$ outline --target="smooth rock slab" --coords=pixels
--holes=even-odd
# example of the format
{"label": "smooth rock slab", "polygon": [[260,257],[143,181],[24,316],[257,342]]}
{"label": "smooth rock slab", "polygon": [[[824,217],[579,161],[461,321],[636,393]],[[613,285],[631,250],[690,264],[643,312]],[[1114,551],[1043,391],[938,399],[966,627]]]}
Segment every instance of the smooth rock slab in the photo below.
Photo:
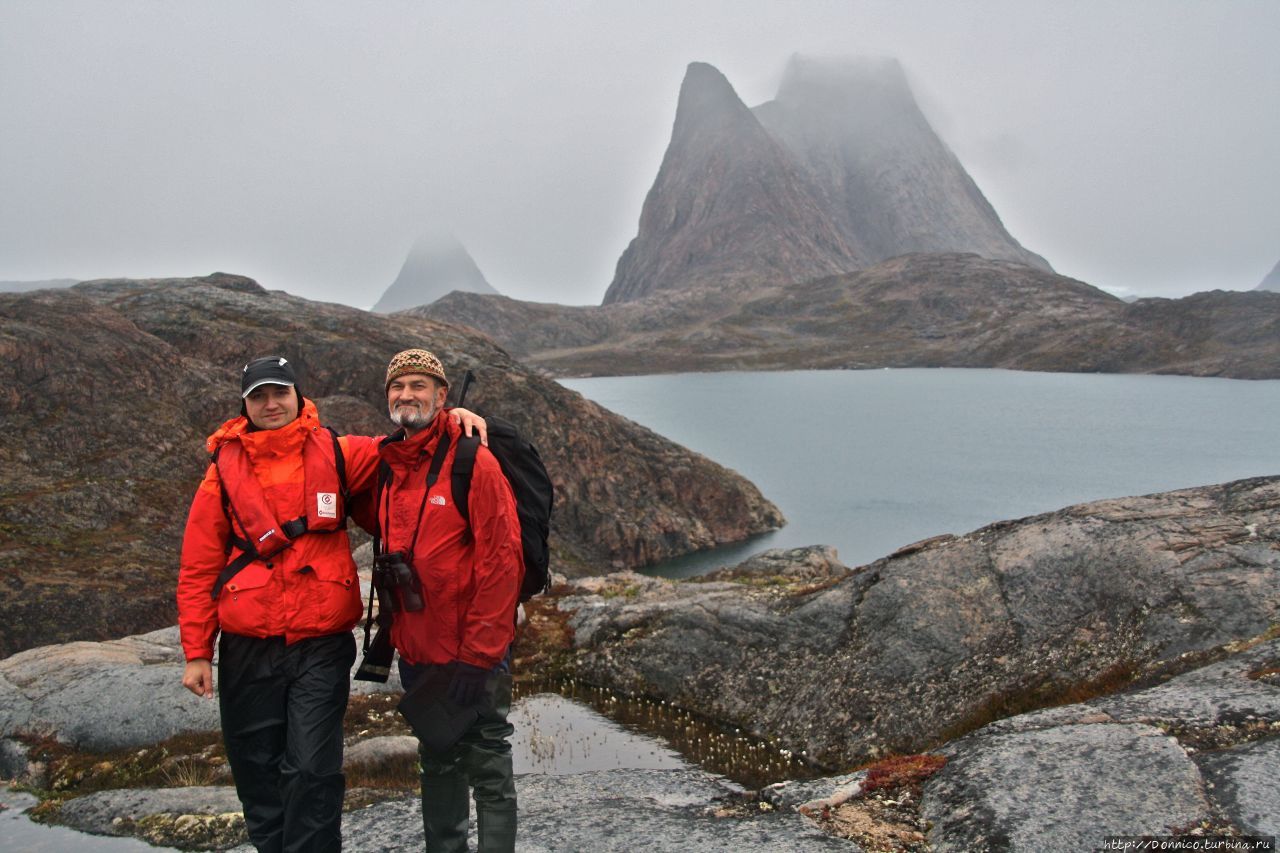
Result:
{"label": "smooth rock slab", "polygon": [[1231,820],[1246,834],[1280,836],[1280,737],[1276,737],[1205,755],[1201,760],[1201,769],[1214,784],[1213,797]]}
{"label": "smooth rock slab", "polygon": [[[553,851],[591,851],[595,853],[630,853],[637,850],[721,853],[836,851],[860,851],[858,844],[824,835],[813,822],[787,809],[769,810],[748,816],[716,817],[715,811],[742,790],[726,780],[698,770],[617,770],[555,776],[527,773],[516,778],[520,806],[518,848],[523,853],[549,853]],[[99,792],[69,801],[62,806],[62,823],[81,831],[109,835],[129,831],[116,818],[135,823],[155,814],[211,816],[241,812],[233,787],[213,786],[204,788],[140,789]],[[419,797],[413,794],[348,813],[343,817],[343,849],[349,853],[422,849],[423,839]],[[474,813],[470,829],[472,849],[476,843]],[[252,853],[252,846],[245,844],[234,850]]]}
{"label": "smooth rock slab", "polygon": [[1165,835],[1211,816],[1197,767],[1175,741],[1156,728],[1144,725],[1085,724],[1006,734],[972,736],[942,749],[950,761],[926,786],[922,803],[923,815],[934,824],[927,837],[936,853],[986,850],[1019,851],[1076,851],[1096,849],[1107,835]]}
{"label": "smooth rock slab", "polygon": [[1280,640],[1271,640],[1221,661],[1186,673],[1155,687],[1135,693],[1126,693],[1091,701],[1090,705],[1118,720],[1161,719],[1177,720],[1185,724],[1209,725],[1253,718],[1271,721],[1280,720],[1280,686],[1248,676],[1252,671],[1277,667],[1280,663]]}
{"label": "smooth rock slab", "polygon": [[61,807],[59,822],[70,828],[95,834],[112,835],[128,834],[119,828],[117,817],[134,822],[154,814],[201,815],[241,814],[241,805],[233,786],[203,786],[162,789],[124,789],[96,792],[66,801]]}
{"label": "smooth rock slab", "polygon": [[[178,635],[177,626],[107,642],[80,642],[30,649],[0,661],[0,737],[21,734],[51,736],[85,750],[103,751],[151,745],[181,733],[215,731],[220,729],[218,702],[203,700],[183,688],[181,682],[185,662]],[[401,690],[395,666],[386,684],[353,681],[353,693],[393,692]],[[363,640],[363,630],[356,628],[357,644]],[[215,691],[218,678],[215,658]]]}
{"label": "smooth rock slab", "polygon": [[393,735],[370,738],[345,747],[343,760],[344,768],[360,764],[368,764],[403,758],[417,760],[419,743],[417,737],[406,735]]}
{"label": "smooth rock slab", "polygon": [[27,733],[56,737],[60,741],[91,750],[108,750],[153,744],[180,733],[218,729],[217,702],[202,701],[180,686],[184,665],[176,627],[103,643],[79,642],[28,650],[0,661],[0,735]]}
{"label": "smooth rock slab", "polygon": [[[564,776],[523,775],[516,779],[520,803],[518,849],[524,853],[550,853],[554,851],[591,851],[597,853],[633,853],[638,850],[688,853],[733,851],[737,853],[803,851],[860,851],[857,844],[824,835],[813,823],[799,815],[774,811],[746,818],[712,816],[718,798],[735,792],[729,783],[701,771],[685,770],[602,771]],[[354,853],[421,849],[422,835],[419,800],[415,796],[350,813],[344,819],[344,850]],[[476,844],[473,819],[471,845]]]}

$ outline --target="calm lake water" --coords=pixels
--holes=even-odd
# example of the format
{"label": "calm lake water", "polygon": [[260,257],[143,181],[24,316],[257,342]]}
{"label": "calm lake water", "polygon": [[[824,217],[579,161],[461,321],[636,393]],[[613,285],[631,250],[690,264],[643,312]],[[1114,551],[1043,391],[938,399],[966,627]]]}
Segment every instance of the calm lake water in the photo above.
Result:
{"label": "calm lake water", "polygon": [[1280,382],[1160,376],[1042,373],[973,369],[898,369],[893,370],[709,373],[561,380],[565,386],[747,476],[787,515],[788,526],[747,542],[652,567],[652,572],[673,578],[732,564],[765,548],[830,544],[847,565],[861,565],[914,541],[944,533],[963,533],[998,520],[1017,518],[1096,499],[1147,493],[1280,473]]}

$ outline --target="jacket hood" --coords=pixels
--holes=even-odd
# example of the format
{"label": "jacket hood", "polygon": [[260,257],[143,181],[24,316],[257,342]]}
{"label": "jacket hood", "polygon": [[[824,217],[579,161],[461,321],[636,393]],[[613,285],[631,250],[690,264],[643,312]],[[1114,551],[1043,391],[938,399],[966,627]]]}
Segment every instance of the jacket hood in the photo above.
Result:
{"label": "jacket hood", "polygon": [[[225,422],[212,434],[206,439],[206,451],[212,455],[217,449],[227,442],[239,439],[244,433],[254,432],[247,417],[238,416]],[[311,429],[320,426],[318,410],[310,399],[303,398],[301,409],[297,418],[284,426],[268,432],[284,432],[299,429]]]}

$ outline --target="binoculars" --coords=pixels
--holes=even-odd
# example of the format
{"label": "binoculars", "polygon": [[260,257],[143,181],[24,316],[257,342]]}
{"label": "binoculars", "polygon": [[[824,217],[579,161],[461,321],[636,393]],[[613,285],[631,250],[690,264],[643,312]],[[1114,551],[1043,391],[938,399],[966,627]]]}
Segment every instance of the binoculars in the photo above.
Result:
{"label": "binoculars", "polygon": [[416,612],[425,609],[419,579],[405,558],[405,552],[397,551],[375,556],[373,567],[373,585],[377,592],[380,610],[385,613],[399,611]]}

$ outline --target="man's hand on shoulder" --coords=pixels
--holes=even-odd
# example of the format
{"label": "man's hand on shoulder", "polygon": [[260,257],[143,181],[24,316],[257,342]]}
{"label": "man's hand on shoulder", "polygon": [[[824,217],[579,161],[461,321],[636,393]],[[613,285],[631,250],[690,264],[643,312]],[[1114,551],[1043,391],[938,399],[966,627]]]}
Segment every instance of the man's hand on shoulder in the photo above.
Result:
{"label": "man's hand on shoulder", "polygon": [[475,432],[479,433],[481,446],[488,446],[487,435],[487,424],[484,418],[464,408],[451,408],[447,413],[452,419],[462,427],[465,436],[470,437]]}

